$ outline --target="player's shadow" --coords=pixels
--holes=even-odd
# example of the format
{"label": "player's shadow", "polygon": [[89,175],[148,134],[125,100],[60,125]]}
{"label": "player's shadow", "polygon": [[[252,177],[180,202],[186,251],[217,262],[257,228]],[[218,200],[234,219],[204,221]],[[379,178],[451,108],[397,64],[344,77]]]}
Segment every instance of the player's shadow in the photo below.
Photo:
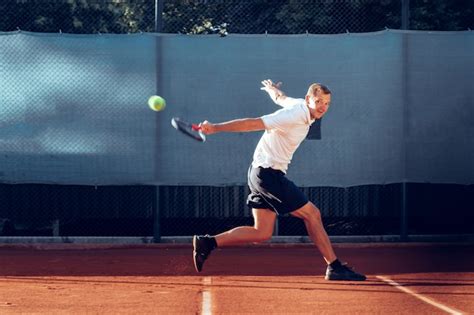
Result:
{"label": "player's shadow", "polygon": [[[369,279],[363,282],[326,281],[320,278],[312,281],[275,281],[271,279],[261,280],[235,280],[223,278],[219,278],[218,283],[212,283],[204,285],[209,288],[234,289],[267,289],[287,291],[290,290],[313,291],[362,292],[400,294],[405,294],[404,292],[392,289],[389,285],[383,282]],[[111,279],[89,279],[69,277],[68,278],[22,277],[8,276],[0,280],[4,284],[15,285],[19,283],[28,283],[41,285],[45,283],[50,287],[66,285],[74,285],[76,286],[93,284],[112,285],[129,285],[142,286],[146,287],[153,286],[157,289],[199,289],[204,286],[200,277],[196,278],[192,277],[185,281],[174,281],[175,279],[171,277],[167,277],[168,281],[160,281],[160,277],[151,278],[147,277],[144,281],[135,280]],[[474,296],[474,293],[456,292],[429,292],[424,288],[418,293],[423,294],[432,294]],[[416,285],[423,288],[430,287],[432,283],[418,282]],[[449,283],[438,283],[438,286],[459,286],[459,284]],[[177,279],[182,276],[176,276]]]}

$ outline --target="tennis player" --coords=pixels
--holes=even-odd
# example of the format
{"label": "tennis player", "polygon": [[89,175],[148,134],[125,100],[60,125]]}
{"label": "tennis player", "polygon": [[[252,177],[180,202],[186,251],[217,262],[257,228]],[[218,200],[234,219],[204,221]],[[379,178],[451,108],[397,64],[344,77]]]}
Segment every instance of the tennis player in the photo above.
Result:
{"label": "tennis player", "polygon": [[303,220],[310,237],[321,253],[328,265],[325,280],[340,280],[359,281],[366,280],[365,276],[356,272],[338,260],[322,222],[320,211],[302,192],[296,185],[285,176],[294,153],[305,138],[312,123],[317,119],[321,119],[328,110],[331,100],[331,91],[324,85],[317,83],[311,84],[304,99],[292,98],[285,95],[280,88],[281,83],[275,84],[270,79],[262,81],[262,90],[267,92],[273,101],[282,108],[271,114],[256,118],[244,118],[221,123],[213,123],[206,121],[200,123],[201,131],[205,134],[209,135],[220,132],[245,132],[265,130],[255,150],[252,163],[248,171],[248,184],[250,192],[246,203],[252,208],[254,220],[254,226],[241,226],[214,236],[202,235],[193,237],[193,259],[196,270],[200,272],[206,259],[215,248],[241,244],[260,242],[266,241],[272,237],[276,215],[289,214]]}

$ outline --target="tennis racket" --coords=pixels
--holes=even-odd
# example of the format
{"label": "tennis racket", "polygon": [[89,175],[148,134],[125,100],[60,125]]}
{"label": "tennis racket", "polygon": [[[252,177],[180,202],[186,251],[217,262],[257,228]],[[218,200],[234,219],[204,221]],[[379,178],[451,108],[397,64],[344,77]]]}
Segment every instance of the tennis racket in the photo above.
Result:
{"label": "tennis racket", "polygon": [[198,125],[189,123],[177,117],[173,117],[171,120],[171,125],[176,129],[186,135],[197,141],[203,142],[206,141],[206,137],[204,133],[202,133],[200,129],[201,129]]}

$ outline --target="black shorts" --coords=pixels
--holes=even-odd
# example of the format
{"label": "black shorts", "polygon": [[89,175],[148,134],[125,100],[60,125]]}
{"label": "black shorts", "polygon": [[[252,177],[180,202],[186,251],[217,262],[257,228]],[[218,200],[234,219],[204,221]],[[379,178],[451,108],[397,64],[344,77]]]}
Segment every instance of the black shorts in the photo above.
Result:
{"label": "black shorts", "polygon": [[248,184],[250,191],[250,193],[247,199],[247,205],[252,208],[263,209],[269,209],[274,211],[280,215],[292,212],[304,206],[309,200],[296,185],[285,177],[285,173],[279,170],[275,170],[271,168],[264,168],[260,167],[254,168],[251,166],[248,172]]}

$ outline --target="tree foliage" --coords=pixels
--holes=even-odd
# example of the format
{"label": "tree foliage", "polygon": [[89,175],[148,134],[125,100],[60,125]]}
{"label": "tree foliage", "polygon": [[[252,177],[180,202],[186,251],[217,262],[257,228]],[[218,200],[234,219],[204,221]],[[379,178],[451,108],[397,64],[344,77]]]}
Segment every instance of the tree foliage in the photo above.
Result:
{"label": "tree foliage", "polygon": [[441,31],[446,30],[465,30],[469,28],[472,29],[474,25],[474,1],[470,0],[455,0],[451,1],[441,0],[413,0],[410,12],[410,25],[412,29],[423,30],[437,30]]}
{"label": "tree foliage", "polygon": [[[400,28],[401,18],[401,0],[335,0],[329,1],[319,0],[159,0],[164,2],[162,17],[163,32],[174,33],[201,34],[219,33],[224,36],[227,31],[233,33],[253,33],[260,34],[266,32],[275,34],[316,33],[367,32],[390,28]],[[24,30],[38,32],[93,33],[122,33],[153,32],[155,28],[155,0],[63,0],[57,1],[17,0],[0,2],[0,31]],[[474,0],[410,0],[410,29],[425,30],[465,30],[474,26]]]}

